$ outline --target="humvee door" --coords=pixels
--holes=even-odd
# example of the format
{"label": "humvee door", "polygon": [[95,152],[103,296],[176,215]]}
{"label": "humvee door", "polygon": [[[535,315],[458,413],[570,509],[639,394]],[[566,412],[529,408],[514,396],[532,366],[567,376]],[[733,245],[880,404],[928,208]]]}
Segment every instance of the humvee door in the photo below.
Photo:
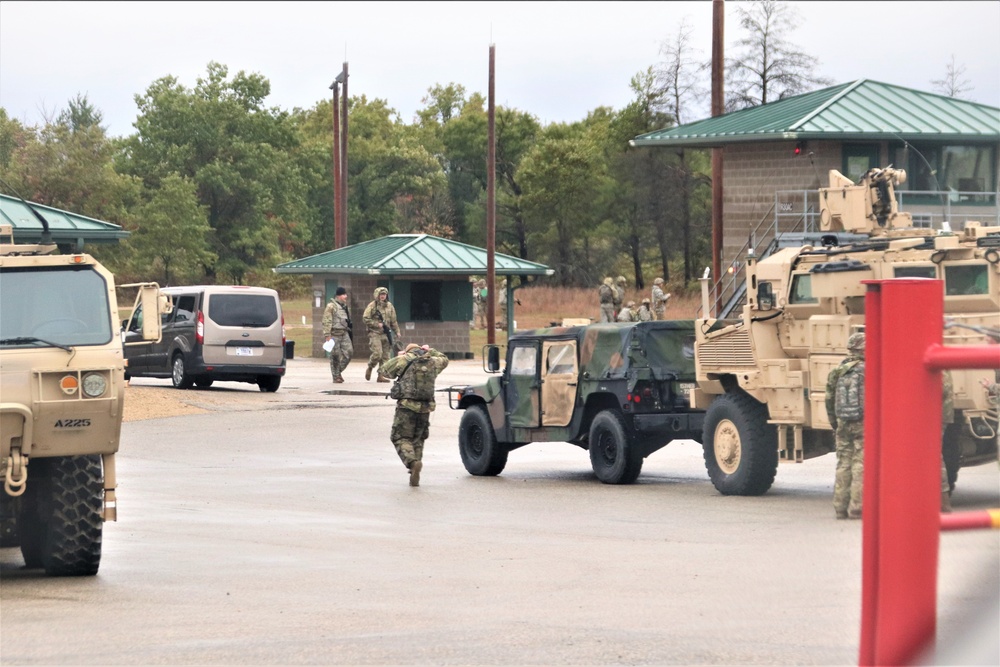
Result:
{"label": "humvee door", "polygon": [[577,345],[576,340],[543,342],[541,397],[542,426],[568,426],[571,420],[576,399],[578,371],[577,356]]}
{"label": "humvee door", "polygon": [[510,426],[518,428],[538,428],[540,413],[539,388],[538,347],[536,340],[512,344],[510,352],[509,377],[506,400]]}

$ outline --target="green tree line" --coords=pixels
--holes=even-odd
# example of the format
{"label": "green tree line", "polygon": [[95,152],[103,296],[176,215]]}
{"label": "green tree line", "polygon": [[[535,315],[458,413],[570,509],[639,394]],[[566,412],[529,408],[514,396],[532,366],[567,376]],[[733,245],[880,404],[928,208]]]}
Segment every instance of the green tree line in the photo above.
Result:
{"label": "green tree line", "polygon": [[[27,127],[0,108],[0,175],[27,199],[121,225],[132,236],[118,246],[87,247],[123,276],[175,284],[196,281],[275,284],[274,265],[333,249],[332,101],[319,101],[312,108],[286,110],[267,105],[271,82],[260,73],[232,72],[223,64],[211,62],[192,88],[183,85],[173,76],[163,76],[134,98],[139,110],[132,135],[110,138],[101,124],[102,115],[83,94],[68,101],[66,109],[39,127]],[[553,267],[552,283],[565,286],[596,286],[605,275],[625,275],[640,289],[660,275],[680,289],[710,263],[710,161],[706,151],[630,148],[628,140],[646,132],[671,127],[689,116],[695,100],[704,100],[705,63],[691,50],[687,22],[662,48],[663,61],[632,77],[633,100],[622,109],[598,107],[576,122],[543,124],[529,111],[501,106],[496,109],[496,250]],[[386,100],[357,95],[349,98],[348,189],[348,242],[352,244],[393,233],[427,233],[479,246],[486,246],[487,106],[484,95],[450,83],[431,85],[413,122],[404,122]],[[767,59],[767,42],[745,40],[749,50],[739,62]],[[766,21],[783,16],[781,4],[765,1],[762,29],[775,29]],[[741,90],[740,104],[755,104],[749,85]]]}

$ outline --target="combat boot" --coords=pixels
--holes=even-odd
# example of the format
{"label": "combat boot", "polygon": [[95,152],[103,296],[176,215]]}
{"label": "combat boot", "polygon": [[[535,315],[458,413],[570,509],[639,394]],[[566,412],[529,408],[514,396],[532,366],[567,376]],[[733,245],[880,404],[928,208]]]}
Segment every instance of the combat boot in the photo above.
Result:
{"label": "combat boot", "polygon": [[365,375],[365,380],[370,382],[372,370],[372,367],[370,366],[366,368]]}
{"label": "combat boot", "polygon": [[849,509],[848,514],[848,518],[856,520],[862,518],[862,514],[861,510],[853,510]]}
{"label": "combat boot", "polygon": [[835,510],[836,514],[836,519],[839,520],[844,520],[848,519],[848,514],[846,510]]}
{"label": "combat boot", "polygon": [[422,469],[422,461],[415,461],[410,465],[410,470],[409,485],[413,487],[419,487],[420,473]]}
{"label": "combat boot", "polygon": [[381,374],[378,374],[377,381],[379,383],[388,383],[392,381],[387,377]]}
{"label": "combat boot", "polygon": [[952,507],[950,499],[950,493],[946,492],[942,492],[941,497],[941,513],[948,513],[952,512]]}
{"label": "combat boot", "polygon": [[346,381],[341,377],[336,377],[338,378],[334,378],[333,381],[335,383],[343,383]]}

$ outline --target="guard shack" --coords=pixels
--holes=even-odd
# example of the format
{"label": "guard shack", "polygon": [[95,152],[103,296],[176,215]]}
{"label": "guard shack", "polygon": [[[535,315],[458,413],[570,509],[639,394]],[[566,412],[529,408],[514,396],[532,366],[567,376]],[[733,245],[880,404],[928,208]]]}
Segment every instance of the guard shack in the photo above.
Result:
{"label": "guard shack", "polygon": [[[386,287],[396,311],[403,342],[426,343],[453,359],[470,358],[470,322],[473,317],[471,277],[486,275],[487,254],[485,249],[425,234],[395,234],[281,264],[274,269],[276,273],[312,275],[312,357],[323,357],[322,318],[326,305],[341,285],[346,289],[354,334],[354,359],[367,357],[370,353],[362,316],[377,287]],[[553,270],[543,265],[495,253],[495,272],[498,277],[529,275],[553,275]],[[512,288],[508,287],[508,303],[513,304]]]}

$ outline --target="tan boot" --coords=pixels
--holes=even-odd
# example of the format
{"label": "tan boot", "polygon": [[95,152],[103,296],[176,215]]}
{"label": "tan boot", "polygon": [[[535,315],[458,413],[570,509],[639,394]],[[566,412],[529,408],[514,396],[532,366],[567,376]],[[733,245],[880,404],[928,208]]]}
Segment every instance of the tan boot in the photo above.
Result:
{"label": "tan boot", "polygon": [[416,461],[411,464],[410,468],[410,472],[409,485],[413,487],[419,487],[420,473],[422,469],[422,461]]}
{"label": "tan boot", "polygon": [[365,380],[369,382],[371,378],[372,368],[370,366],[366,368],[365,376]]}
{"label": "tan boot", "polygon": [[950,493],[942,492],[941,497],[941,513],[948,513],[952,512],[952,506],[950,500]]}
{"label": "tan boot", "polygon": [[342,377],[338,377],[332,380],[335,383],[344,383],[345,381]]}

